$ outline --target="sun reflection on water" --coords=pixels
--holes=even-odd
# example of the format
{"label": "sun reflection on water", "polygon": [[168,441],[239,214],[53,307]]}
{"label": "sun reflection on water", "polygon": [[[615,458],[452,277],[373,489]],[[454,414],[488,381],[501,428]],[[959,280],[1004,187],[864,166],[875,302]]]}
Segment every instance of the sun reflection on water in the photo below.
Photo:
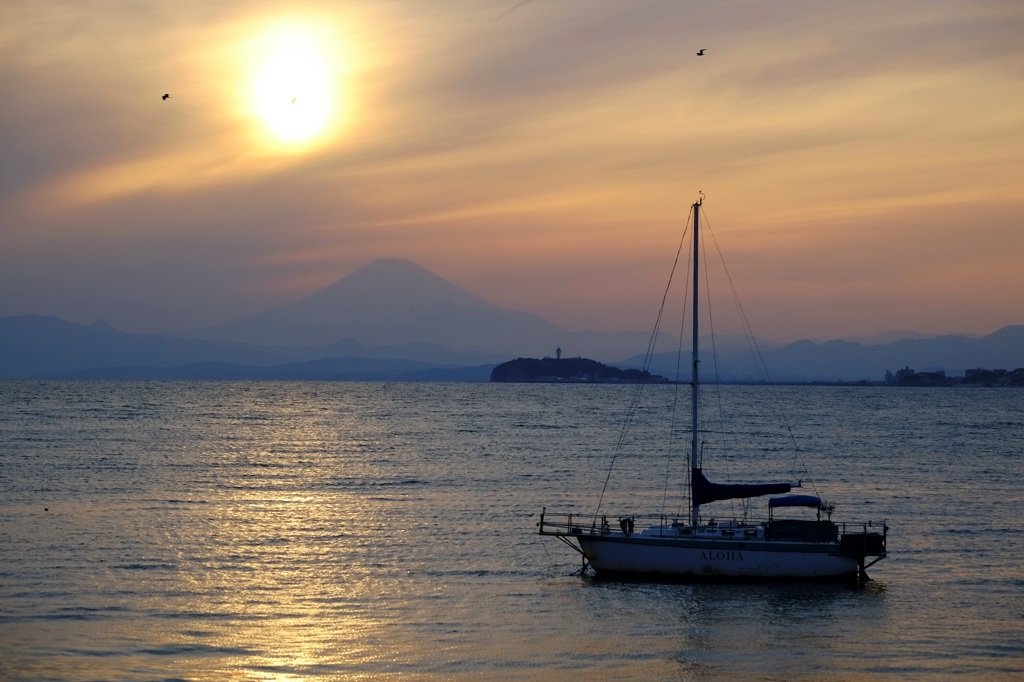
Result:
{"label": "sun reflection on water", "polygon": [[[963,405],[936,409],[934,397],[907,394],[908,408],[876,409],[884,390],[782,389],[783,400],[794,391],[833,432],[847,423],[850,410],[869,423],[863,443],[879,446],[910,429],[901,458],[879,457],[873,447],[811,449],[812,464],[872,488],[880,507],[901,509],[901,542],[868,587],[637,585],[572,577],[579,561],[532,533],[540,505],[557,500],[577,507],[588,500],[586,480],[595,470],[594,435],[618,433],[611,415],[622,387],[588,387],[582,412],[579,387],[466,385],[106,384],[50,383],[6,403],[0,474],[6,498],[0,513],[0,599],[0,679],[553,679],[886,679],[1020,676],[1021,651],[1012,600],[1019,592],[1017,468],[1021,427],[1016,396],[997,394],[975,415],[991,432],[983,482],[962,458],[963,444],[982,439],[954,425]],[[953,537],[947,525],[952,510],[958,512],[968,530]],[[972,494],[950,494],[949,480]],[[645,468],[630,460],[639,483]],[[886,477],[859,478],[861,468]],[[997,497],[1006,505],[976,504]]]}

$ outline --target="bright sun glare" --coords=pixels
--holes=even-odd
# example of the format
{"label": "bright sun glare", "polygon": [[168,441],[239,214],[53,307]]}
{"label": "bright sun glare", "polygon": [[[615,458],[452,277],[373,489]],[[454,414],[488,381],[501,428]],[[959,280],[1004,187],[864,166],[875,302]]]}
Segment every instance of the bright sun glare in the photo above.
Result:
{"label": "bright sun glare", "polygon": [[251,42],[247,51],[248,68],[252,69],[247,100],[265,131],[281,146],[305,147],[328,137],[338,119],[336,85],[339,80],[337,48],[324,36],[324,32],[312,25],[277,25]]}

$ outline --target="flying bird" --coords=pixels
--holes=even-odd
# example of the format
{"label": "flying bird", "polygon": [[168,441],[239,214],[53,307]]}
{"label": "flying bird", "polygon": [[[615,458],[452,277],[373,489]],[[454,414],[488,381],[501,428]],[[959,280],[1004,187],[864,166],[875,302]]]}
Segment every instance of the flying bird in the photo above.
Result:
{"label": "flying bird", "polygon": [[171,96],[167,93],[166,93],[162,95],[162,100],[166,100]]}
{"label": "flying bird", "polygon": [[696,52],[697,57],[698,56],[704,56],[706,48],[703,48]]}

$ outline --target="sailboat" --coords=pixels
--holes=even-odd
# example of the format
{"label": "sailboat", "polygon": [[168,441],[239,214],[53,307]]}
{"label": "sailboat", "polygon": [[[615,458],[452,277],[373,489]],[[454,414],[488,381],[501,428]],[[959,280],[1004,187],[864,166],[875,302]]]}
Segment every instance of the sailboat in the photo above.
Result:
{"label": "sailboat", "polygon": [[[887,523],[844,524],[832,520],[833,507],[814,494],[789,494],[798,483],[714,483],[706,477],[701,467],[699,317],[698,312],[701,198],[692,205],[693,228],[692,247],[692,335],[689,515],[673,518],[662,513],[650,527],[636,529],[637,514],[621,515],[609,522],[608,514],[551,514],[543,508],[538,526],[540,535],[556,537],[582,556],[581,574],[591,569],[600,576],[665,579],[855,579],[862,583],[869,579],[866,570],[886,556]],[[768,496],[767,519],[756,521],[744,518],[718,521],[701,517],[702,507],[717,501],[738,500]]]}

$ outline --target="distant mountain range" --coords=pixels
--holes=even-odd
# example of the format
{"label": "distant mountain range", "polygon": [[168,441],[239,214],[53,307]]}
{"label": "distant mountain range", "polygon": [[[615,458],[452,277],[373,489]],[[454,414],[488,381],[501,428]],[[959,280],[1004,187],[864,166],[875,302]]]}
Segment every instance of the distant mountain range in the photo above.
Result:
{"label": "distant mountain range", "polygon": [[[725,381],[760,381],[763,377],[754,358],[759,355],[772,380],[778,382],[795,382],[818,381],[825,382],[882,381],[887,370],[895,371],[907,367],[921,371],[943,371],[950,376],[960,376],[968,369],[1014,369],[1024,366],[1024,325],[1006,326],[991,334],[978,338],[961,335],[947,335],[928,338],[913,338],[874,345],[837,340],[820,343],[802,340],[769,350],[749,349],[745,352],[705,354],[700,363],[705,376],[717,375]],[[676,354],[656,354],[651,363],[649,371],[674,379]],[[629,367],[642,361],[642,356],[637,356],[624,363]]]}
{"label": "distant mountain range", "polygon": [[[122,333],[102,321],[86,327],[47,316],[0,317],[0,378],[51,377],[206,379],[430,380],[486,381],[493,367],[512,358],[552,356],[559,347],[574,356],[586,357],[624,368],[639,368],[651,335],[642,332],[615,334],[567,331],[533,314],[502,308],[472,295],[409,260],[382,259],[297,302],[215,327],[164,335]],[[752,358],[759,352],[775,381],[881,381],[886,371],[909,366],[920,371],[942,369],[952,376],[970,368],[1013,369],[1024,365],[1024,326],[1009,326],[985,337],[947,336],[924,338],[903,331],[893,340],[799,342],[783,345],[759,341],[755,351],[735,338],[716,339],[717,357],[707,354],[701,360],[706,375],[713,368],[723,380],[745,381],[760,377]],[[672,379],[676,365],[675,355],[656,355],[649,371]],[[665,336],[657,346],[672,349],[676,344]]]}

